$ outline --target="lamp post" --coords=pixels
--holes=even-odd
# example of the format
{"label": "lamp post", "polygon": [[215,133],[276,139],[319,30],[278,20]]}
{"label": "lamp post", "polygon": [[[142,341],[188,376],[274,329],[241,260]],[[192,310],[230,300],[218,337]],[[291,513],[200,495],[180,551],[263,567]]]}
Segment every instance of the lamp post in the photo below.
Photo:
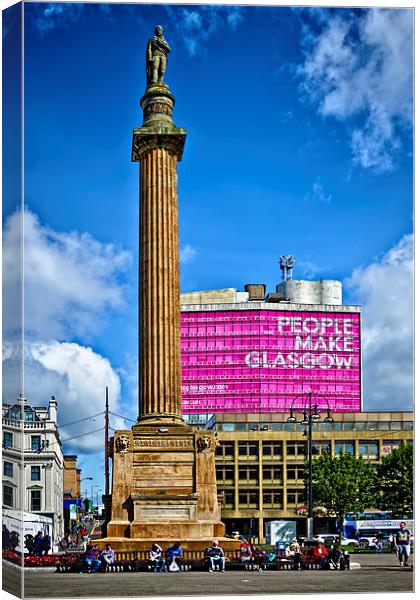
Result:
{"label": "lamp post", "polygon": [[[330,423],[334,422],[327,399],[325,398],[327,408],[321,408],[318,402],[313,404],[313,394],[311,390],[306,393],[295,397],[290,408],[290,414],[286,421],[289,423],[299,423],[304,426],[303,436],[307,436],[308,478],[308,488],[307,503],[308,507],[307,526],[307,538],[310,539],[313,535],[313,482],[312,439],[312,428],[314,423],[319,421],[321,417],[319,412],[326,412],[327,416],[323,420],[324,423]],[[303,417],[302,421],[298,421],[294,413],[300,413]],[[296,402],[299,398],[302,402]]]}

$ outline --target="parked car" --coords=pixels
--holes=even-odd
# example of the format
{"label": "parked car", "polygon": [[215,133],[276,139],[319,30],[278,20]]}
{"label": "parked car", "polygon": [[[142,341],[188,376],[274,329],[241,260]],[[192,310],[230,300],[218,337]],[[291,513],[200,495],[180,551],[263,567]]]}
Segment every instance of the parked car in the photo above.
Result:
{"label": "parked car", "polygon": [[[338,544],[340,540],[338,534],[321,534],[314,536],[315,540],[323,542],[326,546],[330,546],[334,544]],[[343,546],[351,544],[358,546],[360,542],[356,539],[348,538],[343,537],[341,543]]]}

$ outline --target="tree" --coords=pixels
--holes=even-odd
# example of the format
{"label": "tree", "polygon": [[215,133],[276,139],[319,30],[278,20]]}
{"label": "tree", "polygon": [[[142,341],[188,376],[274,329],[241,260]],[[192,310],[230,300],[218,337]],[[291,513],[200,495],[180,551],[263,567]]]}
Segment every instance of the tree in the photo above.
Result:
{"label": "tree", "polygon": [[378,470],[380,494],[380,507],[384,510],[389,510],[398,515],[402,515],[413,510],[413,446],[409,443],[402,445],[395,449],[388,455],[383,458]]}
{"label": "tree", "polygon": [[[313,475],[312,479],[314,503],[325,507],[328,511],[336,516],[340,523],[340,541],[342,534],[344,518],[346,513],[354,511],[361,511],[374,505],[377,497],[378,478],[375,471],[370,464],[359,458],[347,453],[334,457],[326,452],[313,462]],[[308,475],[306,471],[306,480]]]}

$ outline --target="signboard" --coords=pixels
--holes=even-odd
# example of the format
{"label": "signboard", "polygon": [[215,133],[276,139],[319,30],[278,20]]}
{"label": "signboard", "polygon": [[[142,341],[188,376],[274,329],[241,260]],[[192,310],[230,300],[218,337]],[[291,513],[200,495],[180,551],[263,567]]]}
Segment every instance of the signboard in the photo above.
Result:
{"label": "signboard", "polygon": [[29,534],[35,537],[39,530],[43,535],[47,533],[53,541],[53,522],[52,518],[32,513],[4,509],[3,511],[2,520],[9,530],[12,538],[16,540],[17,544],[14,548],[19,552],[27,552],[27,550],[24,546],[25,535]]}
{"label": "signboard", "polygon": [[275,545],[279,541],[287,542],[285,544],[290,544],[294,538],[296,538],[296,521],[280,521],[272,521],[266,522],[265,527],[266,543],[271,545]]}
{"label": "signboard", "polygon": [[361,399],[360,316],[359,312],[335,312],[240,309],[242,310],[186,311],[181,312],[182,398],[183,413],[238,412],[270,412],[287,411],[295,397],[310,391],[327,399],[332,411],[361,411]]}
{"label": "signboard", "polygon": [[75,503],[69,505],[69,514],[70,520],[77,520],[78,507],[77,506]]}

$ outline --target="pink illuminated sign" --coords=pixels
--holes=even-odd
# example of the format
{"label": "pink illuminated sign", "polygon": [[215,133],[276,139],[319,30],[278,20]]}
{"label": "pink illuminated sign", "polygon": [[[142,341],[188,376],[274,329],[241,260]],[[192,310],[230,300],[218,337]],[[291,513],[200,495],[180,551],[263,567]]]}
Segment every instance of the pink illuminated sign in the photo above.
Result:
{"label": "pink illuminated sign", "polygon": [[327,399],[331,409],[337,411],[361,411],[360,328],[360,314],[356,312],[328,312],[280,310],[241,310],[227,311],[194,311],[181,313],[182,395],[183,413],[225,412],[275,412],[288,410],[295,397],[308,391]]}

